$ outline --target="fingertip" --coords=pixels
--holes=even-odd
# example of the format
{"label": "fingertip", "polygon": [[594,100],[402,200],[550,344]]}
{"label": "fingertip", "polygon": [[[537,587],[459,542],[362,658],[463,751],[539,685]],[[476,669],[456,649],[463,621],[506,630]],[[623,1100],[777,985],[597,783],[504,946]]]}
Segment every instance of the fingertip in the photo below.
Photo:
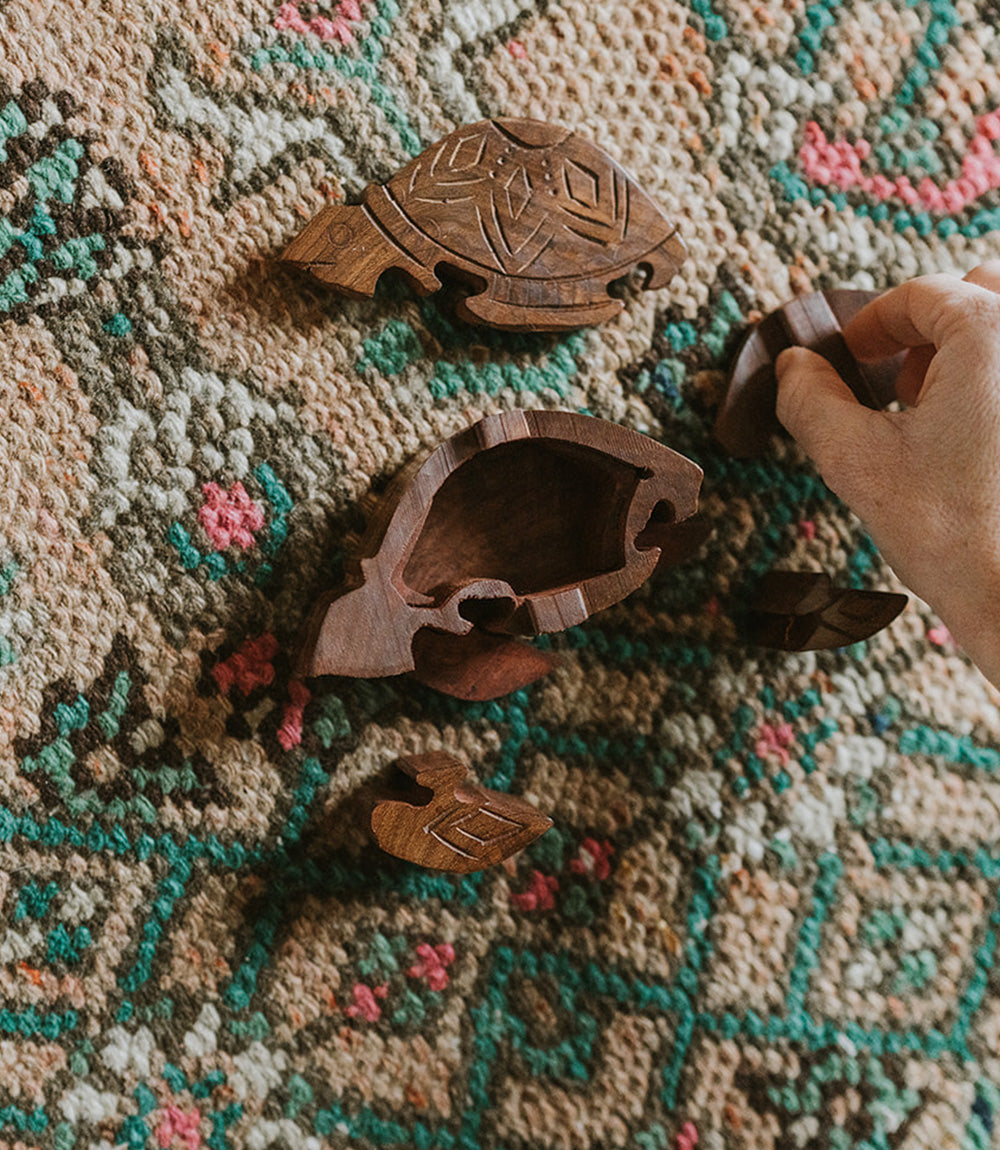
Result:
{"label": "fingertip", "polygon": [[1000,258],[994,258],[985,260],[964,277],[968,280],[977,273],[987,273],[996,275],[1000,275]]}
{"label": "fingertip", "polygon": [[794,357],[792,353],[797,349],[791,348],[786,348],[780,352],[774,363],[775,376],[780,384],[782,378],[792,366]]}
{"label": "fingertip", "polygon": [[805,347],[786,347],[784,351],[779,353],[778,357],[775,361],[775,374],[779,382],[798,371],[820,368],[825,368],[830,366],[823,357]]}
{"label": "fingertip", "polygon": [[1000,291],[1000,260],[994,259],[986,261],[974,268],[965,275],[965,281],[995,293]]}
{"label": "fingertip", "polygon": [[[800,439],[805,426],[813,420],[817,412],[816,402],[816,388],[836,387],[837,383],[846,391],[846,385],[842,384],[829,362],[815,352],[799,346],[793,346],[782,351],[775,363],[778,388],[776,411],[779,421],[796,439]],[[836,383],[830,383],[831,375]]]}
{"label": "fingertip", "polygon": [[977,277],[974,271],[965,280],[943,273],[921,276],[903,283],[878,296],[859,311],[843,328],[844,337],[854,357],[868,361],[886,357],[908,348],[930,344],[938,347],[957,330],[994,321],[1000,310],[996,295],[976,282]]}

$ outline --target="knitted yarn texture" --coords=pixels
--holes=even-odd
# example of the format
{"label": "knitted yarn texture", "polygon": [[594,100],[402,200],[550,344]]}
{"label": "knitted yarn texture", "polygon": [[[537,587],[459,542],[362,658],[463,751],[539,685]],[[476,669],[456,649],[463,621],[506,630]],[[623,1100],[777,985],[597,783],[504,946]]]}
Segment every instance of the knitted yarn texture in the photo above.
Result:
{"label": "knitted yarn texture", "polygon": [[[1000,1098],[1000,714],[995,696],[919,601],[872,641],[840,651],[788,656],[747,646],[742,618],[760,576],[775,565],[824,570],[847,586],[897,587],[864,531],[788,441],[751,462],[726,459],[709,437],[728,359],[744,325],[801,290],[886,287],[924,271],[964,271],[1000,252],[1000,37],[994,0],[535,0],[213,0],[0,0],[0,1148],[409,1147],[425,1150],[984,1148],[996,1144]],[[363,497],[419,452],[489,413],[515,407],[581,410],[655,436],[705,468],[703,507],[716,532],[697,559],[552,642],[564,664],[532,688],[489,704],[462,704],[405,679],[300,681],[292,673],[300,628],[314,600],[337,582]],[[446,297],[423,300],[388,276],[372,301],[347,301],[275,262],[282,248],[325,203],[351,201],[460,123],[517,115],[563,124],[610,152],[677,223],[690,257],[670,288],[643,293],[627,279],[617,320],[563,336],[498,334],[456,323]],[[556,818],[556,827],[504,868],[463,878],[419,870],[377,852],[356,809],[357,790],[395,757],[438,749],[461,756],[483,784],[523,795]]]}

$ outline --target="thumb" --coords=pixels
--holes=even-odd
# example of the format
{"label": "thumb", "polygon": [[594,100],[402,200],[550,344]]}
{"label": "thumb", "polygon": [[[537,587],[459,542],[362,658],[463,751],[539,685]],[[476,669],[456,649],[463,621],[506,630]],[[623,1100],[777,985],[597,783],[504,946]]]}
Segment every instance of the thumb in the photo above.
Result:
{"label": "thumb", "polygon": [[863,493],[866,476],[889,459],[891,429],[884,413],[873,411],[862,406],[830,363],[815,353],[799,346],[782,351],[776,361],[775,370],[778,382],[777,417],[815,462],[828,486],[851,505],[853,492]]}

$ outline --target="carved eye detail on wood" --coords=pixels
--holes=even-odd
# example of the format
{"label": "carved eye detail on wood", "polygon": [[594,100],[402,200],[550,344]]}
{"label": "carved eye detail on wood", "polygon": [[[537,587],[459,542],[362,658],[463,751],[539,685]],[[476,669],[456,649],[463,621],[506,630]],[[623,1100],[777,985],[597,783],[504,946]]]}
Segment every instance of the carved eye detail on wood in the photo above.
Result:
{"label": "carved eye detail on wood", "polygon": [[399,760],[396,765],[414,784],[408,797],[386,799],[375,806],[371,820],[372,830],[382,850],[421,866],[458,873],[468,873],[489,867],[520,851],[552,826],[552,820],[530,804],[514,796],[490,790],[467,780],[466,766],[458,759],[441,751]]}
{"label": "carved eye detail on wood", "polygon": [[820,354],[832,364],[861,403],[873,409],[883,409],[895,399],[895,381],[903,362],[903,354],[873,363],[861,363],[852,356],[841,331],[859,310],[881,293],[853,290],[835,290],[798,297],[775,310],[747,331],[733,359],[726,393],[714,426],[715,437],[732,456],[747,457],[763,452],[772,436],[783,431],[775,413],[777,393],[774,363],[781,351],[790,346],[803,346]]}
{"label": "carved eye detail on wood", "polygon": [[512,637],[563,630],[627,596],[659,568],[682,561],[703,543],[708,528],[694,519],[702,473],[696,464],[651,439],[617,425],[574,413],[514,411],[488,417],[447,441],[398,476],[376,508],[360,546],[350,564],[347,586],[320,602],[302,658],[301,674],[370,677],[415,672],[424,682],[463,698],[490,699],[534,680],[554,665],[553,657]]}
{"label": "carved eye detail on wood", "polygon": [[399,268],[423,295],[441,288],[440,275],[451,275],[475,290],[458,308],[464,320],[507,330],[563,330],[606,320],[622,310],[622,302],[608,296],[607,285],[638,265],[647,269],[647,289],[667,286],[686,255],[675,229],[643,190],[605,152],[563,128],[527,119],[501,119],[461,127],[414,159],[384,185],[369,185],[359,206],[333,205],[323,209],[287,247],[281,259],[306,270],[348,296],[371,296],[382,272]]}

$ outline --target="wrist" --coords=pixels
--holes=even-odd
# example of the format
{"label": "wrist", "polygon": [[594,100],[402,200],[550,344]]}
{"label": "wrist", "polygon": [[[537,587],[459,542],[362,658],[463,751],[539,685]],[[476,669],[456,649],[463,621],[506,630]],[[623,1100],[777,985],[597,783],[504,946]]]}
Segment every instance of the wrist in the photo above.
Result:
{"label": "wrist", "polygon": [[937,593],[927,597],[927,601],[948,628],[955,640],[966,652],[987,679],[1000,689],[1000,557],[994,554],[995,548],[990,547],[990,553],[982,554],[982,549],[970,546],[958,550],[944,568]]}

